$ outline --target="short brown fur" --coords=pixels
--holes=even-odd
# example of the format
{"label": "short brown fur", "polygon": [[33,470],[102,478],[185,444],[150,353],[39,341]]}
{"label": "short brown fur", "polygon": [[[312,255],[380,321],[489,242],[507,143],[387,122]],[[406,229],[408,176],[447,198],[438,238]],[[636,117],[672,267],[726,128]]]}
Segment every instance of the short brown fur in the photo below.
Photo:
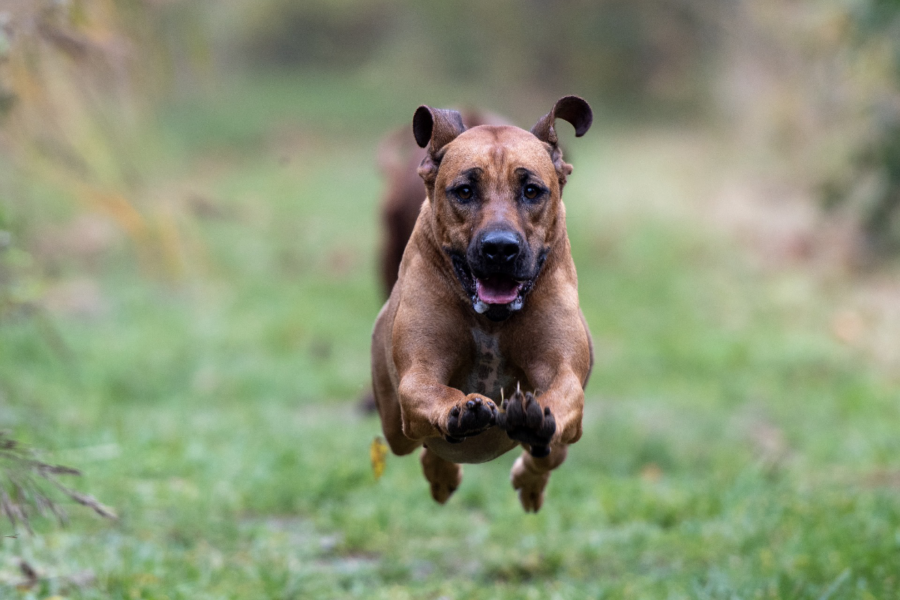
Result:
{"label": "short brown fur", "polygon": [[[428,193],[402,260],[398,279],[374,326],[372,350],[373,389],[386,438],[393,452],[403,456],[424,445],[421,461],[435,500],[444,503],[460,483],[460,463],[488,461],[521,444],[525,449],[512,468],[512,482],[526,511],[539,510],[550,471],[564,462],[568,446],[581,438],[584,390],[593,362],[590,336],[579,307],[576,274],[566,233],[562,190],[572,167],[562,161],[554,130],[555,112],[565,100],[567,112],[574,112],[568,96],[535,126],[532,133],[510,126],[479,126],[466,130],[450,110],[416,114],[416,138],[431,141],[419,171]],[[533,255],[546,257],[521,309],[500,322],[491,320],[473,310],[473,301],[458,279],[451,256],[464,252],[476,235],[501,225],[521,236]],[[465,411],[467,402],[474,399],[494,410],[515,391],[534,393],[541,408],[556,419],[548,457],[535,458],[532,446],[512,440],[503,429],[493,425],[456,441],[450,433],[451,411]],[[448,192],[457,182],[478,179],[479,203],[463,206]],[[517,200],[523,176],[547,188],[546,199],[535,205]],[[590,126],[590,108],[578,98],[587,110],[587,124],[575,124],[580,136]],[[570,115],[557,115],[574,123]],[[429,130],[429,113],[434,129]]]}

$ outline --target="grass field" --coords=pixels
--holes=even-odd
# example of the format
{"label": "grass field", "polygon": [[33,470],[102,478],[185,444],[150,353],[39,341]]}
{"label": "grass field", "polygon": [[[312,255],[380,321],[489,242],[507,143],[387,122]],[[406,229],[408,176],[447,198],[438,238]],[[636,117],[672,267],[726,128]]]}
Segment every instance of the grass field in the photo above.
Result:
{"label": "grass field", "polygon": [[[67,350],[52,343],[34,318],[0,323],[0,426],[49,453],[43,458],[80,468],[86,475],[72,484],[116,508],[121,520],[111,524],[74,505],[67,528],[39,520],[36,532],[0,540],[0,598],[156,599],[293,598],[573,599],[592,598],[900,598],[900,378],[834,338],[829,325],[847,282],[822,282],[803,269],[760,269],[724,235],[703,226],[696,199],[710,195],[722,156],[713,138],[686,126],[640,125],[600,120],[583,140],[570,142],[575,171],[566,190],[570,235],[580,278],[581,302],[596,341],[597,361],[587,394],[585,433],[551,481],[545,506],[537,516],[524,514],[507,478],[514,454],[484,465],[467,466],[462,486],[446,507],[433,504],[415,458],[389,457],[383,479],[373,479],[368,447],[380,430],[378,419],[354,409],[368,379],[368,338],[380,301],[374,269],[380,182],[373,157],[380,133],[408,120],[418,102],[445,103],[442,99],[368,94],[366,105],[335,83],[285,80],[180,103],[164,111],[143,165],[151,192],[201,196],[216,209],[180,222],[192,245],[174,278],[155,277],[140,268],[132,245],[123,240],[89,268],[75,260],[61,265],[59,278],[89,277],[101,290],[101,305],[90,317],[58,315],[52,321]],[[24,558],[41,579],[28,588],[18,563]]]}

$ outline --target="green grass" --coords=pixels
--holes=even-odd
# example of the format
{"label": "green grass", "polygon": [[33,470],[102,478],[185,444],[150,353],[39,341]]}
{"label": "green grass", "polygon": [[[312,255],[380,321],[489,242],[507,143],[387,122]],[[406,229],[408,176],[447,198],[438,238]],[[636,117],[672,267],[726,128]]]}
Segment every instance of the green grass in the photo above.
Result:
{"label": "green grass", "polygon": [[[39,521],[36,534],[0,540],[0,597],[21,598],[446,598],[888,598],[900,595],[900,497],[897,493],[900,417],[896,378],[832,339],[827,325],[835,300],[805,272],[754,270],[727,239],[698,227],[691,198],[704,191],[703,166],[682,167],[683,155],[657,140],[675,138],[601,121],[584,141],[571,142],[576,169],[565,195],[583,305],[597,345],[597,362],[588,392],[584,436],[552,479],[541,513],[524,515],[507,478],[514,455],[465,469],[464,483],[446,507],[432,503],[415,457],[389,457],[384,478],[373,480],[367,447],[380,430],[378,420],[353,408],[368,379],[368,337],[380,303],[374,271],[379,180],[373,162],[378,128],[369,117],[400,111],[383,97],[372,106],[324,102],[335,82],[302,85],[296,81],[208,99],[201,115],[187,102],[163,114],[158,144],[179,159],[154,175],[162,189],[169,179],[185,182],[220,205],[224,218],[191,220],[190,229],[203,249],[186,266],[187,277],[173,284],[140,272],[128,247],[109,256],[95,272],[108,306],[98,317],[54,320],[71,357],[59,354],[33,319],[0,324],[0,426],[49,452],[48,459],[84,469],[76,485],[119,510],[121,521],[108,524],[76,506],[66,529]],[[16,589],[20,557],[37,569],[42,583],[31,589]]]}

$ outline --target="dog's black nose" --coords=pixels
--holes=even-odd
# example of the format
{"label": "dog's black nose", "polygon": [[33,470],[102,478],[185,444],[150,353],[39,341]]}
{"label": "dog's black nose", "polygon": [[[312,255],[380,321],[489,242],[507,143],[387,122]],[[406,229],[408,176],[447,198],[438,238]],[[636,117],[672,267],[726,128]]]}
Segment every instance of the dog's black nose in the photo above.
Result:
{"label": "dog's black nose", "polygon": [[521,241],[518,235],[512,232],[502,231],[491,231],[484,235],[481,241],[481,249],[482,255],[487,262],[497,265],[504,265],[513,262],[519,254],[521,250]]}

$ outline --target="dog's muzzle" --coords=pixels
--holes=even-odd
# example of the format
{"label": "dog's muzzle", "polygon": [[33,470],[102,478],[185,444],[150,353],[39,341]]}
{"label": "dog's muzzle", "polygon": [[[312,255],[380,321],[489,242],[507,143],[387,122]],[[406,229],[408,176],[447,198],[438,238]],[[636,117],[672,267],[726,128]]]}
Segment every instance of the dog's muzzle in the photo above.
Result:
{"label": "dog's muzzle", "polygon": [[541,252],[536,261],[531,261],[532,251],[516,232],[501,229],[488,231],[477,237],[468,249],[466,255],[448,250],[457,277],[470,298],[475,311],[494,321],[501,321],[523,308],[525,297],[532,287],[546,257],[546,251]]}
{"label": "dog's muzzle", "polygon": [[476,295],[475,308],[480,314],[489,310],[489,305],[509,305],[512,310],[519,310],[523,304],[520,296],[524,283],[518,271],[517,261],[523,254],[524,244],[517,233],[504,230],[488,231],[478,239],[474,254],[475,274]]}

